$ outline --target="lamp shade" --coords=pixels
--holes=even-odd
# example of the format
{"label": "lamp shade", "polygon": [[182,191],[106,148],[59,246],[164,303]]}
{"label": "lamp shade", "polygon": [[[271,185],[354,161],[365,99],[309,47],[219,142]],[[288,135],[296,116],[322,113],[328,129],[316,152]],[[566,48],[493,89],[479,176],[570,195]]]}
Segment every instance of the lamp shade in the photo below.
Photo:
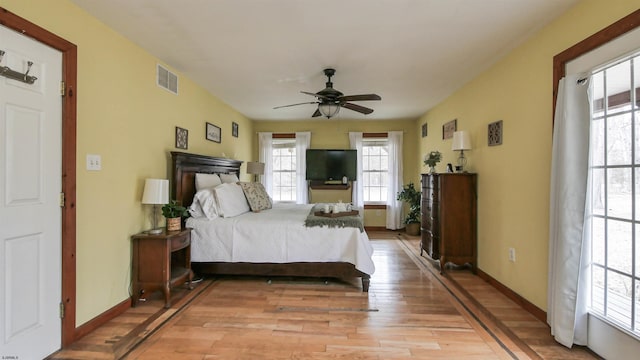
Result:
{"label": "lamp shade", "polygon": [[247,165],[247,171],[246,169],[247,174],[259,175],[263,175],[264,173],[265,164],[260,162],[248,162]]}
{"label": "lamp shade", "polygon": [[340,108],[339,104],[332,102],[323,102],[318,105],[318,109],[322,115],[328,118],[330,118],[338,114],[340,110]]}
{"label": "lamp shade", "polygon": [[143,194],[142,200],[142,204],[152,204],[156,205],[163,204],[167,204],[169,201],[169,181],[166,179],[146,179]]}
{"label": "lamp shade", "polygon": [[456,131],[453,135],[452,146],[452,150],[472,150],[470,136],[468,132],[466,131]]}

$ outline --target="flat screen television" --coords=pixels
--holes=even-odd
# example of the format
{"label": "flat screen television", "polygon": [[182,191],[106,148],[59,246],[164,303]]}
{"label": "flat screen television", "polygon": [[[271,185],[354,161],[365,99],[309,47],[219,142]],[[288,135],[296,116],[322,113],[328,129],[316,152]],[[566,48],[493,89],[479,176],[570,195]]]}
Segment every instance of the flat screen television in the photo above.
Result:
{"label": "flat screen television", "polygon": [[344,175],[350,181],[355,181],[357,172],[357,151],[353,149],[347,149],[343,150],[337,149],[307,149],[306,154],[306,180],[319,181],[341,181]]}

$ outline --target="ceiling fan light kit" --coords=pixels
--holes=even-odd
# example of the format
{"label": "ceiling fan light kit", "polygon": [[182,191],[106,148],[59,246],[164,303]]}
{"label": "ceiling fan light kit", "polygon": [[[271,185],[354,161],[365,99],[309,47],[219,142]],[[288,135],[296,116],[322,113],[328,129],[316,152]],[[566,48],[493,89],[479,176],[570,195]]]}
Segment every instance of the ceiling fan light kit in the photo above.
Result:
{"label": "ceiling fan light kit", "polygon": [[313,102],[309,102],[280,106],[273,108],[275,109],[306,104],[318,104],[317,108],[311,117],[325,116],[328,119],[337,115],[342,107],[361,113],[365,115],[372,113],[373,109],[350,103],[350,101],[366,101],[381,100],[380,96],[375,94],[345,95],[341,92],[333,88],[333,84],[330,79],[335,73],[335,69],[328,68],[323,71],[328,79],[326,83],[326,88],[316,93],[301,91],[302,93],[316,97],[317,101]]}
{"label": "ceiling fan light kit", "polygon": [[322,115],[326,117],[328,119],[338,114],[340,110],[340,105],[336,103],[328,102],[324,103],[320,103],[318,106],[318,109]]}

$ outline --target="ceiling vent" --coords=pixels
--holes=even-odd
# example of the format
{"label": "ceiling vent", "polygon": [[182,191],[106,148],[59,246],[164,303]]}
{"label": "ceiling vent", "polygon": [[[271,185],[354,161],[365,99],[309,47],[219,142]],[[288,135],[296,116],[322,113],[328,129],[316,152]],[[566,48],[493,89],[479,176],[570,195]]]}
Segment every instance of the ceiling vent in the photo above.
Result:
{"label": "ceiling vent", "polygon": [[178,94],[178,80],[177,75],[173,73],[164,67],[158,64],[157,67],[157,85],[175,94]]}

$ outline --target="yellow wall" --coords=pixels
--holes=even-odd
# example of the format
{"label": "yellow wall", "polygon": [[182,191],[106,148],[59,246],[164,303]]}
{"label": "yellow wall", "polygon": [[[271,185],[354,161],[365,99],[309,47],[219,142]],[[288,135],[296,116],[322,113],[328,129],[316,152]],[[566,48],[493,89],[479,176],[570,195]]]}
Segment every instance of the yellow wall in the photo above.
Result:
{"label": "yellow wall", "polygon": [[[422,124],[427,122],[429,135],[419,141],[420,157],[435,149],[445,152],[443,163],[454,162],[458,154],[450,150],[451,142],[441,140],[441,125],[452,119],[457,119],[458,129],[472,132],[473,150],[468,152],[468,170],[478,173],[479,190],[478,195],[478,241],[479,267],[484,271],[542,309],[546,309],[549,217],[549,187],[552,135],[552,62],[553,56],[639,8],[640,0],[585,0],[554,21],[487,71],[466,85],[422,117],[414,126],[418,133]],[[487,146],[487,125],[498,120],[503,120],[503,145],[492,147]],[[512,246],[516,251],[516,263],[508,262],[508,250]],[[437,170],[443,171],[444,167],[440,165]]]}
{"label": "yellow wall", "polygon": [[[417,162],[417,139],[413,133],[416,120],[401,120],[375,121],[319,119],[318,120],[282,121],[254,121],[254,131],[259,132],[290,133],[300,131],[311,131],[311,148],[346,149],[350,148],[348,132],[374,132],[403,131],[403,161],[404,169],[403,176],[406,183],[410,181],[419,182],[414,164]],[[344,191],[328,190],[312,190],[311,195],[311,202],[335,202],[339,200],[350,202],[351,190]],[[365,226],[371,227],[386,226],[386,210],[367,210],[364,215]],[[257,135],[254,140],[255,157],[257,160]]]}
{"label": "yellow wall", "polygon": [[[156,86],[155,77],[157,59],[66,0],[0,0],[0,6],[62,37],[78,46],[78,61],[77,190],[77,326],[86,322],[129,297],[131,262],[131,235],[150,227],[146,210],[140,202],[144,180],[148,177],[169,178],[169,163],[168,152],[174,150],[175,125],[189,130],[189,145],[188,152],[219,156],[224,152],[227,156],[247,161],[253,152],[252,123],[247,119],[175,70],[179,76],[179,96]],[[222,144],[205,140],[205,122],[210,122],[222,128]],[[102,172],[85,171],[85,158],[87,153],[102,155]],[[231,132],[231,121],[239,123],[239,138],[232,138]]]}

